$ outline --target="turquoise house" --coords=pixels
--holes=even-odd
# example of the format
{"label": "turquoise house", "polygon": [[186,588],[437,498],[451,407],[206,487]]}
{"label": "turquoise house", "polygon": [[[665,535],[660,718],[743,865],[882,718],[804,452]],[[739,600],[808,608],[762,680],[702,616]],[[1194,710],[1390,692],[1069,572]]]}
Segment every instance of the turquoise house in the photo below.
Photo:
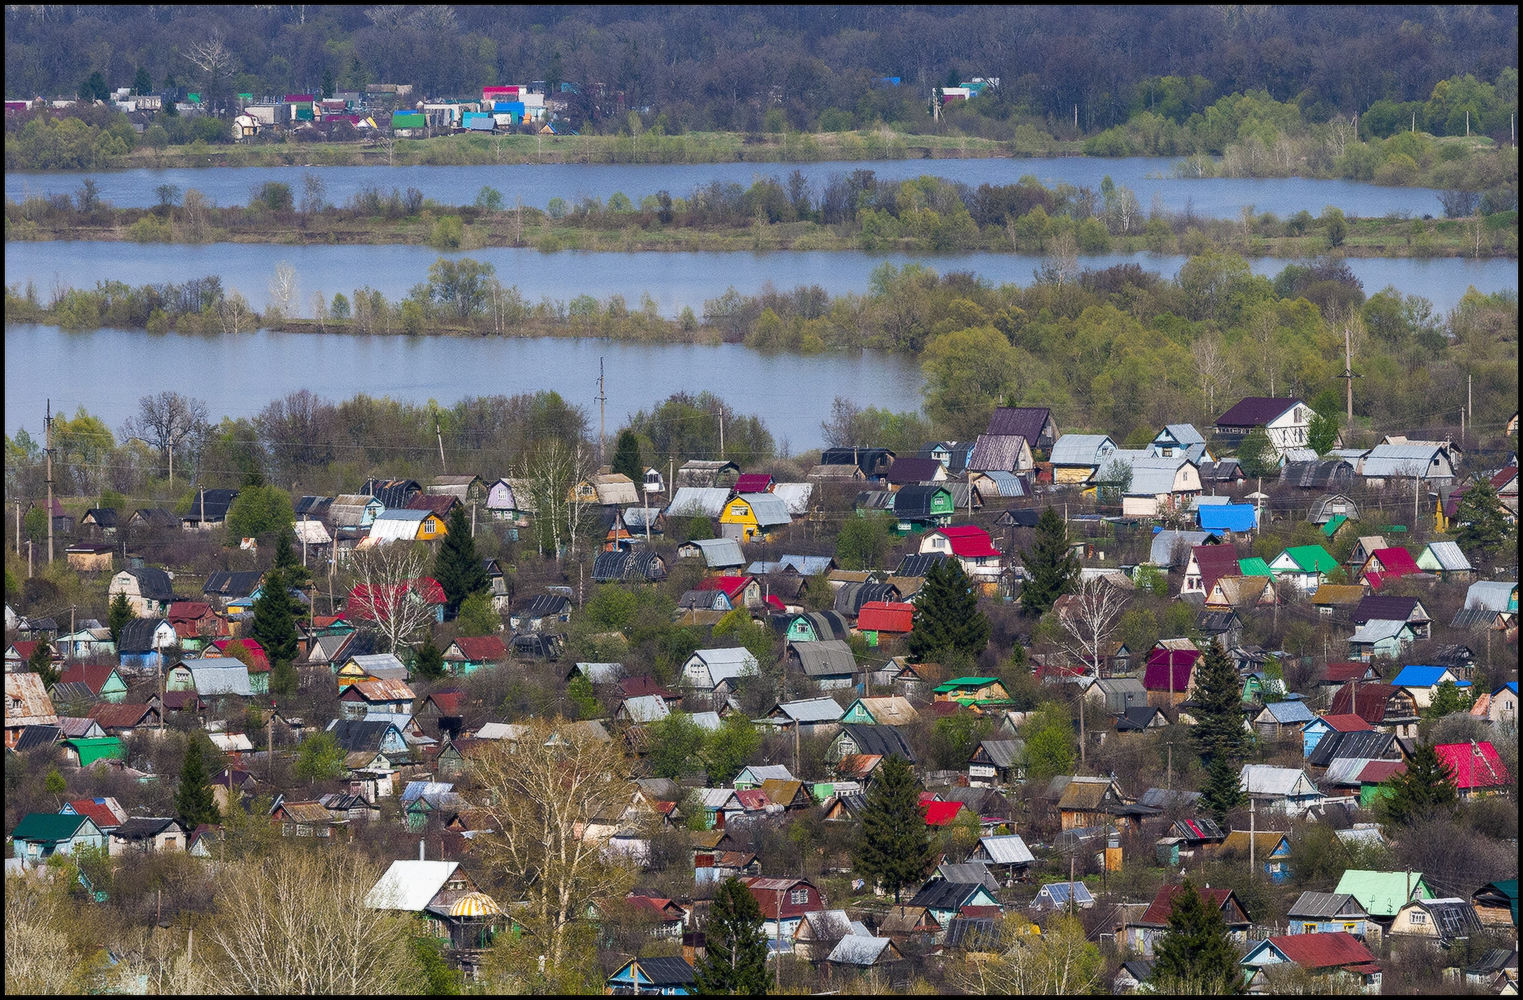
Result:
{"label": "turquoise house", "polygon": [[12,832],[13,856],[29,863],[40,862],[55,854],[69,855],[86,848],[107,849],[107,837],[88,816],[54,813],[28,813]]}
{"label": "turquoise house", "polygon": [[696,993],[694,967],[681,957],[644,957],[632,959],[609,976],[605,985],[605,992],[614,995],[692,995]]}

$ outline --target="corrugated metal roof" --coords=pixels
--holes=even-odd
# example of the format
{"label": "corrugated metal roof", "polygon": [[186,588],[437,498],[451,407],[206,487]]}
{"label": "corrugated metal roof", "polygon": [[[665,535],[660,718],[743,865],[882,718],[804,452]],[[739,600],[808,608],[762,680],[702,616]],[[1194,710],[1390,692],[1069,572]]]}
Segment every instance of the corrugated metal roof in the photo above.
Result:
{"label": "corrugated metal roof", "polygon": [[412,912],[421,912],[451,877],[459,866],[457,861],[398,860],[394,862],[367,894],[365,904],[368,908]]}
{"label": "corrugated metal roof", "polygon": [[843,711],[837,702],[830,698],[817,698],[783,703],[777,705],[777,709],[795,722],[808,723],[837,721],[842,717]]}
{"label": "corrugated metal roof", "polygon": [[988,836],[980,838],[979,845],[988,857],[989,862],[995,864],[1031,864],[1035,862],[1034,856],[1022,837],[1013,835]]}
{"label": "corrugated metal roof", "polygon": [[1115,442],[1106,434],[1065,434],[1054,443],[1051,450],[1050,460],[1054,466],[1099,467],[1116,449]]}

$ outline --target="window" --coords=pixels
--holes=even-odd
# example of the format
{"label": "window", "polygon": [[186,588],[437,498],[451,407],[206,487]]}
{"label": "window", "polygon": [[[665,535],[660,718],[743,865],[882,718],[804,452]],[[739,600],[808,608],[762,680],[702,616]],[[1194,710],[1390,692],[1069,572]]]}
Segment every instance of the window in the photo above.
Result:
{"label": "window", "polygon": [[807,904],[809,900],[808,889],[795,889],[790,891],[789,898],[790,903],[795,904]]}
{"label": "window", "polygon": [[1425,925],[1427,922],[1427,916],[1424,912],[1418,911],[1410,914],[1410,922],[1414,925]]}

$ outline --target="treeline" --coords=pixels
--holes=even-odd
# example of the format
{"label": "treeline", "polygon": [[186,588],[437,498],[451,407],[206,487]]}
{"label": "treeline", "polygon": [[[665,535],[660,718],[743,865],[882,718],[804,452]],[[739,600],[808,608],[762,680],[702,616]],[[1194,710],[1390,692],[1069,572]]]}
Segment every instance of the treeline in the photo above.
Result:
{"label": "treeline", "polygon": [[[886,409],[913,411],[922,403],[937,436],[969,440],[981,431],[996,403],[1049,406],[1064,429],[1089,428],[1142,444],[1165,423],[1191,421],[1203,426],[1243,395],[1294,395],[1317,403],[1318,412],[1340,411],[1345,330],[1353,349],[1359,426],[1408,428],[1451,424],[1468,398],[1493,411],[1489,423],[1518,396],[1516,295],[1468,293],[1448,315],[1439,315],[1427,300],[1389,288],[1370,295],[1336,258],[1287,268],[1274,278],[1255,275],[1243,256],[1208,248],[1190,258],[1173,281],[1131,265],[1084,271],[1075,256],[1052,255],[1029,286],[991,285],[963,272],[940,274],[920,265],[878,267],[865,294],[831,297],[816,286],[744,296],[732,290],[672,320],[662,316],[648,295],[633,309],[621,296],[532,303],[497,278],[491,265],[469,258],[440,258],[406,298],[394,302],[373,287],[313,297],[316,315],[298,319],[298,303],[275,303],[261,317],[245,314],[235,293],[209,309],[212,288],[167,322],[174,328],[235,330],[265,326],[364,334],[452,332],[497,336],[573,336],[642,341],[741,342],[760,350],[801,351],[884,349],[918,356],[927,377],[924,400],[892,400]],[[171,301],[163,292],[103,284],[92,291],[65,291],[44,307],[33,289],[7,288],[6,310],[9,321],[109,325],[97,317],[141,315],[150,303]]]}
{"label": "treeline", "polygon": [[[668,131],[761,131],[771,123],[798,131],[831,131],[901,123],[933,128],[926,108],[933,89],[975,77],[998,78],[1003,86],[951,111],[948,124],[977,133],[1028,123],[1056,134],[1094,134],[1152,108],[1166,115],[1198,111],[1223,96],[1260,90],[1303,107],[1308,120],[1428,100],[1438,82],[1468,74],[1490,82],[1516,63],[1517,8],[1507,5],[1400,7],[1046,7],[966,6],[738,8],[547,7],[535,10],[532,25],[485,6],[256,6],[217,8],[165,5],[150,8],[12,6],[6,9],[6,97],[72,95],[112,87],[145,84],[154,92],[196,93],[216,108],[236,94],[329,93],[379,83],[411,84],[420,96],[467,96],[484,84],[541,80],[571,103],[571,118],[602,131],[625,127],[631,110]],[[1459,135],[1464,122],[1436,115],[1430,125]]]}

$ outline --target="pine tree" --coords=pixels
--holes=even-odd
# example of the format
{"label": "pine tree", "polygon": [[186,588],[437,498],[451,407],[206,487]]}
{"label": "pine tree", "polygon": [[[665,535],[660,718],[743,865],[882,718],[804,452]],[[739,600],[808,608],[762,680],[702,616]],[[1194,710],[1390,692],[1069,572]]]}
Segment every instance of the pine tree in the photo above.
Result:
{"label": "pine tree", "polygon": [[442,654],[435,643],[431,629],[426,635],[422,644],[416,649],[413,670],[414,674],[420,677],[431,680],[441,678],[445,673],[445,666]]}
{"label": "pine tree", "polygon": [[59,672],[54,668],[52,649],[47,640],[39,640],[28,658],[28,670],[38,675],[45,689],[50,688],[59,681]]}
{"label": "pine tree", "polygon": [[1452,811],[1457,803],[1457,792],[1453,776],[1445,766],[1431,743],[1423,743],[1417,747],[1407,762],[1405,771],[1390,778],[1386,784],[1390,793],[1378,800],[1378,811],[1383,821],[1389,826],[1414,825],[1437,815]]}
{"label": "pine tree", "polygon": [[1242,803],[1244,795],[1241,789],[1240,773],[1226,757],[1217,756],[1207,764],[1207,781],[1202,790],[1202,803],[1220,823],[1224,821],[1228,813]]}
{"label": "pine tree", "polygon": [[311,583],[311,574],[298,557],[294,549],[292,533],[288,530],[280,533],[277,538],[273,564],[274,568],[281,572],[289,589],[304,590]]}
{"label": "pine tree", "polygon": [[108,625],[113,645],[118,645],[121,633],[126,623],[136,618],[136,614],[126,594],[119,591],[112,599],[108,609]]}
{"label": "pine tree", "polygon": [[1187,878],[1174,894],[1167,930],[1156,946],[1152,984],[1162,991],[1189,994],[1235,994],[1243,992],[1237,953],[1231,941],[1225,920],[1219,908],[1205,902]]}
{"label": "pine tree", "polygon": [[929,832],[919,804],[919,788],[908,762],[898,755],[884,759],[877,777],[868,792],[858,840],[854,852],[854,862],[859,871],[884,889],[893,892],[896,905],[903,889],[919,883],[934,865],[935,859]]}
{"label": "pine tree", "polygon": [[1032,549],[1021,554],[1027,579],[1022,585],[1020,600],[1023,611],[1034,616],[1045,614],[1059,598],[1069,591],[1079,575],[1077,560],[1069,546],[1065,522],[1054,508],[1048,507],[1040,516],[1036,529],[1036,536]]}
{"label": "pine tree", "polygon": [[764,995],[767,991],[767,946],[762,934],[764,919],[761,909],[750,889],[735,877],[721,884],[710,907],[706,928],[706,953],[695,969],[696,992],[701,995]]}
{"label": "pine tree", "polygon": [[445,615],[451,620],[457,615],[462,602],[472,595],[488,591],[490,585],[484,563],[477,553],[463,507],[456,507],[450,516],[447,533],[436,558],[434,576],[444,591],[446,598]]}
{"label": "pine tree", "polygon": [[272,668],[282,662],[293,663],[297,655],[296,619],[299,608],[291,595],[284,572],[276,567],[266,573],[258,598],[252,606],[253,618],[250,628],[250,636],[262,645]]}
{"label": "pine tree", "polygon": [[935,564],[928,570],[915,607],[912,630],[906,639],[906,646],[917,660],[934,660],[955,653],[976,657],[987,645],[990,635],[990,624],[980,609],[970,580],[956,559],[948,558]]}
{"label": "pine tree", "polygon": [[1248,751],[1248,735],[1245,730],[1241,699],[1242,683],[1232,663],[1218,643],[1208,643],[1203,661],[1194,668],[1198,671],[1194,687],[1194,700],[1198,706],[1192,713],[1197,721],[1192,730],[1192,738],[1201,756],[1208,764],[1219,758],[1230,764],[1239,763]]}
{"label": "pine tree", "polygon": [[293,662],[289,660],[277,660],[272,665],[269,686],[270,693],[274,696],[281,698],[288,698],[297,693],[300,685],[300,679]]}
{"label": "pine tree", "polygon": [[1466,486],[1458,501],[1454,520],[1457,524],[1455,539],[1461,548],[1479,553],[1483,559],[1491,560],[1508,547],[1511,530],[1506,511],[1490,482],[1483,479]]}
{"label": "pine tree", "polygon": [[611,471],[616,474],[622,474],[628,477],[639,486],[643,481],[644,475],[638,438],[632,430],[626,429],[619,434],[616,445],[616,449],[611,465]]}
{"label": "pine tree", "polygon": [[177,818],[191,831],[201,824],[216,824],[222,820],[209,782],[210,778],[207,772],[203,747],[204,737],[197,733],[192,733],[188,740],[178,786],[174,798],[174,806]]}

